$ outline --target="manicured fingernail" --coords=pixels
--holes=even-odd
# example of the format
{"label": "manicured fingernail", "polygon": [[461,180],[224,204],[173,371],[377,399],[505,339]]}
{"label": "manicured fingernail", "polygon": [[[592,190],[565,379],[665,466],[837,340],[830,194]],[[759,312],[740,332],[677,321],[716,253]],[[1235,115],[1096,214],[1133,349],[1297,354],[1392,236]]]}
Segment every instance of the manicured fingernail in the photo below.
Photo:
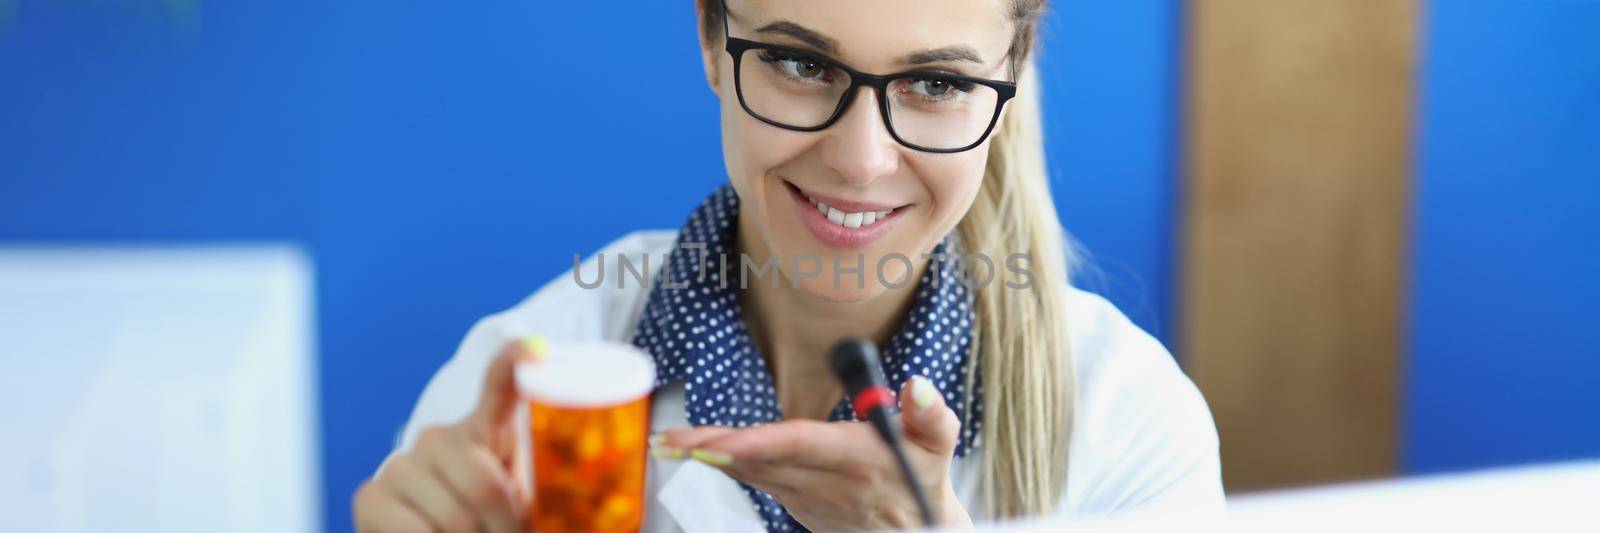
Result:
{"label": "manicured fingernail", "polygon": [[542,335],[533,335],[522,340],[523,345],[533,356],[534,360],[542,359],[546,354],[548,349],[548,342]]}
{"label": "manicured fingernail", "polygon": [[690,452],[690,457],[703,463],[714,466],[726,466],[732,463],[732,458],[728,453],[699,449],[695,449]]}
{"label": "manicured fingernail", "polygon": [[684,459],[684,449],[667,446],[652,446],[650,449],[651,456],[658,459],[674,461],[679,461]]}
{"label": "manicured fingernail", "polygon": [[649,446],[654,447],[664,445],[666,440],[665,436],[662,434],[653,434],[648,437],[647,442]]}
{"label": "manicured fingernail", "polygon": [[927,378],[920,376],[913,377],[912,394],[913,400],[918,408],[925,408],[933,404],[939,396],[939,392],[936,388]]}

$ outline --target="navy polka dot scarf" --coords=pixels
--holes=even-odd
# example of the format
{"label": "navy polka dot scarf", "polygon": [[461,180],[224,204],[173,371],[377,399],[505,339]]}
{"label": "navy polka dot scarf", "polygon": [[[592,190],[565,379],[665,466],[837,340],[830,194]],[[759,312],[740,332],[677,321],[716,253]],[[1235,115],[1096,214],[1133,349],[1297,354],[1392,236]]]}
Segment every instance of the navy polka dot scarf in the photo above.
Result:
{"label": "navy polka dot scarf", "polygon": [[[680,232],[665,273],[655,282],[632,342],[653,355],[657,368],[657,388],[671,382],[684,382],[687,418],[695,426],[747,427],[782,420],[771,376],[742,319],[737,298],[739,257],[735,246],[739,201],[733,188],[723,184],[690,217]],[[966,385],[973,314],[970,296],[960,279],[955,257],[936,258],[921,278],[913,310],[884,353],[883,367],[892,390],[899,391],[906,380],[919,374],[932,380],[962,422],[962,434],[955,453],[960,458],[971,451],[981,424],[980,380],[974,375],[971,402],[967,402]],[[742,482],[770,532],[805,531],[774,498]],[[829,415],[831,421],[854,420],[848,397],[842,398]],[[934,250],[934,254],[944,253],[950,243],[948,238]],[[770,282],[749,277],[750,283]]]}

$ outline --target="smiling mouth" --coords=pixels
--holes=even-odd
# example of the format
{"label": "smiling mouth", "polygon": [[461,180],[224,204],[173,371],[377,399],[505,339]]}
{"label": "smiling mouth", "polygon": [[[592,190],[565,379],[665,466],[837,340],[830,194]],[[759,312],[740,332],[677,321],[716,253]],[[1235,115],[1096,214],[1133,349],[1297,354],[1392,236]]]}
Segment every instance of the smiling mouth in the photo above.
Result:
{"label": "smiling mouth", "polygon": [[897,212],[900,208],[894,208],[879,210],[864,209],[857,211],[848,211],[837,206],[832,206],[792,184],[785,181],[786,185],[795,193],[799,195],[822,215],[828,222],[841,227],[853,229],[869,227],[881,222]]}

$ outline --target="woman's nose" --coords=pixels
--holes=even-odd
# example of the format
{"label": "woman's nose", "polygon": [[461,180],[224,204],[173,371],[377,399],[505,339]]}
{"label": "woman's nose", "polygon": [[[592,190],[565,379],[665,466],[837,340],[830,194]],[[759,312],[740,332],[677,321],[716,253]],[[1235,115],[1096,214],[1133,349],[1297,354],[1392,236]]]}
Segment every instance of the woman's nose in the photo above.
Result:
{"label": "woman's nose", "polygon": [[873,88],[861,86],[841,118],[824,132],[829,136],[824,141],[823,154],[824,162],[854,186],[864,186],[881,177],[893,174],[897,170],[900,156],[899,145],[890,135],[878,107],[878,100]]}

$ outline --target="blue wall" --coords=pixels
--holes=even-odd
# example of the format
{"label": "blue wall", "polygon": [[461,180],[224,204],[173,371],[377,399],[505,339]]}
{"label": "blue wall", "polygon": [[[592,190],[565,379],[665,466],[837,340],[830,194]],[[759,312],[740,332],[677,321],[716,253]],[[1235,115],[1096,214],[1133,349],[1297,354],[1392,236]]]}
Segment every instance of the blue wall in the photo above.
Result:
{"label": "blue wall", "polygon": [[[573,252],[587,252],[633,229],[674,227],[723,176],[715,101],[699,72],[691,1],[632,3],[625,18],[610,3],[489,1],[447,5],[394,2],[199,2],[197,11],[172,12],[163,1],[3,3],[19,9],[13,26],[0,23],[0,242],[179,242],[290,241],[309,247],[317,266],[326,523],[330,532],[349,529],[348,496],[382,459],[421,388],[476,318],[506,308],[567,267]],[[1147,329],[1166,331],[1177,9],[1171,1],[1138,2],[1061,2],[1047,25],[1044,79],[1055,192],[1069,228],[1094,253],[1095,265],[1083,282],[1106,293]],[[627,116],[609,110],[620,101],[632,104]],[[629,195],[596,196],[623,186]]]}
{"label": "blue wall", "polygon": [[1129,1],[1055,1],[1041,29],[1043,47],[1040,62],[1046,141],[1053,179],[1052,190],[1066,228],[1084,245],[1085,268],[1076,273],[1075,284],[1105,295],[1138,324],[1166,342],[1175,338],[1172,292],[1175,287],[1175,180],[1177,175],[1181,84],[1182,2],[1160,0]]}
{"label": "blue wall", "polygon": [[1600,2],[1495,2],[1439,0],[1429,6],[1421,83],[1420,170],[1417,191],[1411,361],[1405,462],[1410,471],[1423,472],[1576,457],[1600,457],[1600,241],[1600,9]]}

